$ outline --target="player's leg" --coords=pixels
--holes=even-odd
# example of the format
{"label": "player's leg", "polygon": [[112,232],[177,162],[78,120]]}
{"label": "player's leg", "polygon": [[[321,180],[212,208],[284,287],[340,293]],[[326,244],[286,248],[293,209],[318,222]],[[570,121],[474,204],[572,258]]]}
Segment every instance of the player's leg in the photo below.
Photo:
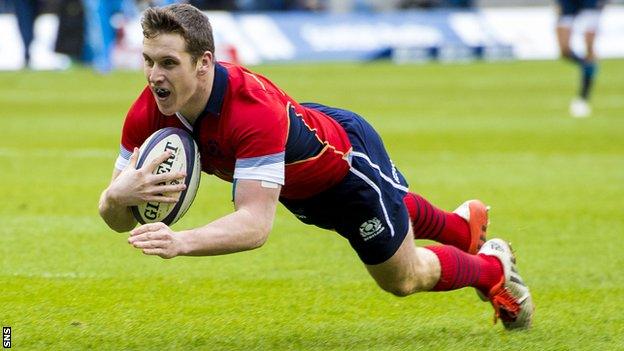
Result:
{"label": "player's leg", "polygon": [[585,33],[584,38],[587,51],[586,60],[591,62],[595,62],[596,58],[594,46],[596,35],[596,31],[594,30],[590,30],[586,32]]}
{"label": "player's leg", "polygon": [[568,58],[572,52],[570,45],[571,29],[569,26],[561,24],[561,18],[560,21],[557,25],[556,29],[557,41],[559,49],[560,55],[561,57]]}
{"label": "player's leg", "polygon": [[[513,295],[509,296],[505,287],[509,279],[504,278],[508,270],[500,257],[483,254],[479,255],[469,254],[453,246],[447,245],[420,247],[414,246],[412,228],[404,201],[407,190],[405,179],[392,163],[376,134],[369,130],[364,132],[366,143],[363,147],[356,141],[352,141],[353,151],[349,174],[340,186],[332,191],[337,191],[326,205],[339,203],[340,214],[334,228],[348,239],[373,278],[382,289],[398,296],[405,296],[421,291],[446,291],[469,287],[474,287],[490,298],[498,316],[506,319],[506,328],[526,327],[532,313],[532,305],[527,307]],[[530,312],[523,313],[523,320],[517,320],[518,312],[530,308]]]}
{"label": "player's leg", "polygon": [[582,64],[583,59],[574,52],[570,46],[570,42],[572,31],[576,16],[580,10],[580,5],[579,0],[558,0],[559,13],[558,16],[556,30],[556,35],[561,57],[562,57],[578,64]]}
{"label": "player's leg", "polygon": [[380,264],[365,266],[373,278],[382,289],[397,296],[406,296],[421,291],[428,291],[432,289],[440,279],[440,263],[436,256],[432,251],[422,248],[416,247],[412,238],[412,229],[410,228],[398,249],[388,260]]}
{"label": "player's leg", "polygon": [[[587,101],[589,98],[595,77],[596,71],[596,56],[594,46],[596,36],[599,24],[600,10],[596,9],[587,9],[582,11],[580,15],[584,18],[586,27],[584,33],[584,37],[586,48],[586,56],[582,71],[581,87],[578,95],[583,99]],[[597,6],[593,0],[589,0],[589,6]]]}
{"label": "player's leg", "polygon": [[600,12],[597,8],[598,5],[596,0],[586,0],[583,5],[585,8],[581,10],[578,16],[584,26],[584,33],[586,48],[586,56],[580,65],[580,70],[581,76],[579,88],[578,97],[572,101],[570,108],[570,112],[573,117],[588,117],[591,113],[591,108],[588,101],[595,78],[596,70],[594,43],[599,22]]}
{"label": "player's leg", "polygon": [[583,0],[583,8],[580,14],[584,17],[585,23],[584,33],[586,49],[586,60],[590,62],[596,62],[596,57],[594,46],[595,40],[599,27],[600,18],[602,10],[606,1],[602,0]]}
{"label": "player's leg", "polygon": [[585,63],[583,67],[582,76],[581,86],[579,94],[582,99],[586,101],[589,100],[590,95],[593,85],[595,78],[597,65],[596,64],[596,58],[594,50],[594,43],[596,35],[596,31],[589,31],[585,33],[585,41],[587,49],[587,57]]}
{"label": "player's leg", "polygon": [[[486,243],[482,249],[482,254],[469,254],[453,246],[447,245],[416,247],[413,241],[412,227],[404,201],[407,189],[405,179],[392,163],[376,135],[367,131],[365,149],[353,142],[354,150],[346,188],[345,201],[349,201],[349,205],[344,207],[352,210],[343,212],[336,229],[347,237],[373,278],[381,288],[398,296],[405,296],[422,291],[448,291],[473,286],[491,301],[496,313],[505,323],[506,328],[511,329],[528,327],[533,313],[533,306],[526,288],[523,284],[515,286],[517,279],[511,279],[510,273],[516,268],[510,266],[514,262],[507,253],[498,255]],[[469,201],[459,212],[469,212],[473,201]]]}
{"label": "player's leg", "polygon": [[573,51],[571,47],[570,42],[572,31],[572,27],[574,20],[574,16],[562,16],[559,20],[556,28],[557,40],[561,57],[569,60],[577,64],[582,64],[583,59]]}
{"label": "player's leg", "polygon": [[367,270],[381,288],[397,296],[404,296],[423,291],[448,291],[469,287],[473,287],[480,291],[485,301],[489,300],[495,311],[495,320],[500,317],[506,329],[522,329],[530,327],[534,310],[532,299],[528,289],[519,275],[511,249],[507,243],[499,239],[493,239],[487,242],[477,255],[470,255],[452,246],[444,245],[421,248],[415,246],[408,232],[400,247],[387,261],[374,265],[366,265]]}
{"label": "player's leg", "polygon": [[414,239],[427,239],[454,246],[466,252],[475,254],[485,241],[487,228],[489,222],[488,215],[488,207],[478,200],[470,200],[465,202],[452,212],[448,212],[440,209],[434,206],[420,195],[413,193],[407,193],[404,198],[404,202],[409,214],[413,232]]}
{"label": "player's leg", "polygon": [[429,291],[446,291],[459,289],[465,287],[475,287],[485,294],[500,281],[503,275],[503,270],[499,260],[488,257],[468,254],[452,246],[444,245],[421,247],[416,247],[408,233],[396,252],[385,262],[374,265],[365,265],[368,271],[382,289],[398,296],[406,296],[416,292]]}
{"label": "player's leg", "polygon": [[[523,308],[522,301],[518,301],[515,294],[499,303],[501,296],[506,296],[510,260],[504,260],[493,254],[470,255],[453,246],[447,245],[417,248],[414,243],[410,220],[404,202],[408,190],[405,178],[392,164],[378,135],[367,122],[360,117],[347,111],[313,105],[335,119],[346,129],[354,151],[349,155],[350,171],[340,183],[314,197],[301,200],[281,199],[282,203],[304,222],[335,230],[348,240],[373,278],[381,288],[398,296],[404,296],[420,291],[448,291],[470,286],[478,289],[488,296],[497,310],[510,311],[503,315],[515,320],[513,327],[526,326],[526,319],[516,321],[518,305]],[[484,247],[490,247],[487,242]]]}
{"label": "player's leg", "polygon": [[25,58],[24,67],[27,68],[31,63],[31,52],[30,47],[34,37],[34,24],[39,11],[38,1],[32,0],[18,0],[13,2],[15,7],[16,17],[17,17],[19,30],[22,37],[22,41],[24,45],[24,60]]}

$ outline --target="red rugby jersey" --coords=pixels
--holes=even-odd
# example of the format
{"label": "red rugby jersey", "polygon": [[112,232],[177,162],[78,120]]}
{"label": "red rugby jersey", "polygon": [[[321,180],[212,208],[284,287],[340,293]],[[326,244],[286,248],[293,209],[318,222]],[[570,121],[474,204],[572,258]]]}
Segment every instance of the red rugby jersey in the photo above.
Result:
{"label": "red rugby jersey", "polygon": [[126,117],[122,132],[120,154],[115,167],[122,170],[127,164],[133,148],[138,147],[156,130],[166,127],[176,127],[185,129],[192,133],[200,149],[202,170],[230,182],[236,179],[252,179],[269,181],[283,185],[281,196],[290,199],[298,199],[310,197],[338,183],[348,173],[349,165],[347,159],[351,146],[345,131],[335,120],[319,111],[302,106],[267,79],[240,66],[227,63],[217,63],[212,91],[205,109],[192,126],[179,114],[168,116],[161,114],[150,89],[146,87],[131,107]]}

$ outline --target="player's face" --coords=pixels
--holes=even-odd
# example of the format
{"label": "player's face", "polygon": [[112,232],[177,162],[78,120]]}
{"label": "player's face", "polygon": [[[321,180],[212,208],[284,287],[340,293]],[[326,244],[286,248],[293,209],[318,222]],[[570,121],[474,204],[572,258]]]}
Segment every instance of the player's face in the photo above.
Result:
{"label": "player's face", "polygon": [[157,103],[160,112],[166,115],[171,115],[184,109],[185,106],[191,103],[191,99],[198,90],[199,82],[198,76],[199,64],[192,62],[191,56],[186,50],[185,42],[182,36],[178,34],[169,33],[158,35],[152,38],[144,38],[143,44],[144,72],[150,88]]}

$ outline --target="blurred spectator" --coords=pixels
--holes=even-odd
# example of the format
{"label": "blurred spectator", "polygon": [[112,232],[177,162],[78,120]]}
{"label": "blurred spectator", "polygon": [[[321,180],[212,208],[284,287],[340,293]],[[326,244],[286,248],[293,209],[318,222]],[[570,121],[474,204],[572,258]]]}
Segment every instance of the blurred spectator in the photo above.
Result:
{"label": "blurred spectator", "polygon": [[288,9],[288,5],[289,1],[283,0],[236,0],[236,5],[239,10],[246,11],[283,11]]}
{"label": "blurred spectator", "polygon": [[191,0],[186,2],[200,9],[205,10],[219,10],[232,11],[236,10],[236,5],[235,0]]}
{"label": "blurred spectator", "polygon": [[326,10],[327,8],[326,1],[318,0],[299,0],[298,2],[297,0],[295,5],[297,10],[315,11],[319,11]]}
{"label": "blurred spectator", "polygon": [[13,0],[12,2],[15,12],[21,37],[24,45],[24,63],[25,67],[31,66],[31,55],[30,46],[34,38],[34,23],[36,18],[39,13],[39,2],[36,0]]}
{"label": "blurred spectator", "polygon": [[63,0],[60,4],[58,13],[59,19],[59,25],[56,43],[55,47],[55,51],[69,56],[73,62],[83,61],[83,51],[85,43],[84,36],[84,13],[81,0]]}
{"label": "blurred spectator", "polygon": [[[113,24],[114,16],[123,13],[125,17],[131,18],[138,15],[135,2],[131,0],[82,0],[85,17],[85,46],[84,57],[86,61],[91,63],[96,70],[101,73],[108,73],[112,68],[111,56],[116,37],[116,29]],[[118,22],[116,26],[121,26]]]}
{"label": "blurred spectator", "polygon": [[404,9],[409,8],[449,8],[447,7],[456,8],[470,8],[474,5],[472,0],[402,0],[399,7]]}
{"label": "blurred spectator", "polygon": [[405,0],[400,3],[400,8],[404,9],[413,8],[431,8],[440,6],[440,4],[441,0]]}
{"label": "blurred spectator", "polygon": [[153,7],[160,7],[169,5],[181,2],[183,2],[184,1],[172,0],[149,0],[145,1],[142,1],[140,2],[145,3],[146,6]]}
{"label": "blurred spectator", "polygon": [[474,7],[474,2],[471,0],[447,0],[446,3],[449,6],[447,7],[465,8],[469,8]]}
{"label": "blurred spectator", "polygon": [[319,0],[235,0],[236,9],[243,11],[281,11],[298,10],[317,11],[326,9],[325,2],[327,1]]}
{"label": "blurred spectator", "polygon": [[400,9],[420,8],[420,9],[448,7],[459,8],[471,8],[474,4],[474,0],[322,0],[316,2],[321,2],[326,4],[326,8],[333,12],[351,12],[390,11]]}

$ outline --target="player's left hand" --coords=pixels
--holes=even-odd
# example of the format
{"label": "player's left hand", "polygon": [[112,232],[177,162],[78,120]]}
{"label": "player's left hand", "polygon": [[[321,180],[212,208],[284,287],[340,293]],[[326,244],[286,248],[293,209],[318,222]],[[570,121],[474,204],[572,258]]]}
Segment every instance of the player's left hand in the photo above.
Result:
{"label": "player's left hand", "polygon": [[182,251],[182,243],[179,237],[164,223],[159,222],[157,223],[150,223],[139,226],[130,232],[130,236],[128,239],[128,243],[132,245],[137,249],[141,249],[144,254],[151,255],[156,255],[166,259],[172,258],[178,256]]}

